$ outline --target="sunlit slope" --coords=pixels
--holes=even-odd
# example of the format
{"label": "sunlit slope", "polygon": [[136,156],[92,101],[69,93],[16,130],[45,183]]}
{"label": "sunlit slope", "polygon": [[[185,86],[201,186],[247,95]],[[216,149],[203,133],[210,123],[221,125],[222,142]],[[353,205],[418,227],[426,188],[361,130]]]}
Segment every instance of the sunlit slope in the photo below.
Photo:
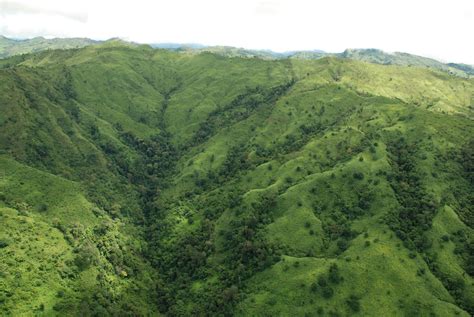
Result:
{"label": "sunlit slope", "polygon": [[0,269],[2,278],[0,284],[1,314],[18,316],[59,315],[66,313],[76,315],[90,315],[94,313],[109,314],[119,314],[126,311],[141,315],[152,312],[155,306],[149,306],[153,292],[153,271],[142,259],[142,249],[145,245],[140,239],[140,232],[125,222],[117,218],[113,219],[104,211],[87,200],[80,184],[63,178],[28,167],[3,156],[0,159],[1,178],[0,183],[0,224],[2,229],[0,235]]}
{"label": "sunlit slope", "polygon": [[[40,312],[43,303],[45,314],[70,310],[79,315],[82,302],[93,306],[89,313],[116,314],[131,309],[140,315],[159,312],[170,315],[234,314],[239,315],[354,315],[383,316],[428,315],[447,316],[472,314],[474,306],[472,254],[473,198],[473,81],[415,67],[385,66],[332,58],[313,60],[267,60],[224,57],[208,53],[184,54],[113,42],[76,50],[50,51],[2,61],[0,72],[0,146],[2,150],[2,184],[4,225],[16,238],[25,222],[38,224],[30,234],[46,245],[76,277],[67,277],[67,283],[57,277],[35,284],[29,275],[19,287],[7,278],[5,305],[9,312]],[[74,250],[83,246],[97,256],[83,272],[75,261]],[[46,285],[52,291],[23,304],[17,295],[37,291]],[[41,252],[22,253],[21,263],[41,263],[46,260]],[[71,296],[67,301],[53,294],[61,289],[85,292],[85,297]],[[2,251],[15,252],[21,245],[8,241]],[[107,280],[107,294],[98,295],[97,284]],[[16,200],[28,205],[28,213],[23,215]],[[68,239],[79,226],[78,241]],[[120,255],[103,248],[119,247]],[[59,230],[53,219],[69,228]],[[53,251],[49,242],[59,239]],[[10,267],[6,276],[17,273]]]}
{"label": "sunlit slope", "polygon": [[[171,232],[170,247],[188,235],[196,223],[215,218],[215,228],[209,237],[217,249],[206,260],[218,268],[230,256],[225,232],[239,232],[250,226],[258,237],[250,239],[242,233],[242,241],[263,241],[284,257],[270,268],[254,275],[245,286],[246,298],[236,310],[244,315],[289,314],[296,311],[302,315],[319,311],[371,315],[387,315],[428,314],[453,315],[461,311],[457,306],[469,307],[472,303],[472,279],[466,272],[467,254],[441,259],[438,255],[446,244],[463,245],[455,238],[449,243],[449,235],[472,235],[472,213],[465,214],[461,227],[449,228],[449,234],[433,232],[430,228],[432,222],[452,204],[460,211],[468,207],[469,201],[459,204],[459,196],[469,195],[470,186],[461,167],[452,155],[468,146],[474,126],[471,120],[462,116],[449,116],[399,99],[359,93],[341,84],[330,82],[323,70],[312,90],[306,79],[297,81],[288,92],[269,107],[264,105],[246,119],[229,126],[222,126],[217,133],[184,157],[169,196],[161,201],[173,201],[169,217],[180,220]],[[434,207],[409,227],[402,223],[414,221],[399,214],[405,200],[418,200],[431,199]],[[270,195],[275,202],[255,228],[244,222],[235,228],[235,224],[259,211],[253,205]],[[398,154],[394,146],[400,142],[416,148],[408,159],[415,165],[408,171],[395,171]],[[345,282],[323,287],[317,284],[318,277],[327,271],[330,263],[337,263]],[[418,186],[423,193],[397,193],[397,186]],[[225,200],[226,195],[230,196],[227,208],[215,207],[215,199]],[[404,234],[396,227],[402,227],[414,240],[408,242]],[[405,172],[417,182],[405,184]],[[461,276],[448,267],[464,268]],[[465,105],[459,105],[466,114],[471,110]],[[197,288],[196,297],[200,299],[202,288]],[[193,219],[191,226],[186,224],[186,218]],[[243,200],[235,206],[235,196]],[[175,204],[177,194],[184,198]],[[260,253],[257,243],[253,252]],[[408,291],[403,285],[414,285]],[[233,252],[245,252],[237,247]],[[323,295],[324,290],[335,295]]]}

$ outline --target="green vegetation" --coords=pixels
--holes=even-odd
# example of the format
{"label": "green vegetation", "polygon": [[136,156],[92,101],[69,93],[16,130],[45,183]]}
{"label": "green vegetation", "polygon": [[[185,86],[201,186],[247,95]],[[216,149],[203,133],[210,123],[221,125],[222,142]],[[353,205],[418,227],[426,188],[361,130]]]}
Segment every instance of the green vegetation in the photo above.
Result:
{"label": "green vegetation", "polygon": [[[376,49],[347,49],[341,53],[328,53],[320,50],[306,51],[296,51],[279,53],[268,50],[254,50],[225,46],[205,46],[197,44],[181,44],[166,43],[162,44],[150,44],[150,47],[170,50],[188,55],[193,54],[210,53],[231,58],[256,58],[268,60],[283,59],[295,59],[312,60],[327,57],[335,57],[343,59],[357,60],[377,64],[421,67],[446,72],[452,75],[468,78],[474,76],[474,66],[466,64],[454,63],[443,63],[433,59],[401,52],[389,53]],[[96,41],[85,38],[61,38],[47,39],[39,37],[23,40],[10,39],[0,35],[0,58],[10,57],[16,55],[33,53],[46,50],[57,49],[67,49],[80,48],[91,45],[97,45],[105,42],[104,41]],[[139,44],[122,42],[120,39],[114,39],[107,40],[106,42],[120,42],[124,45],[133,46],[139,46]]]}
{"label": "green vegetation", "polygon": [[60,49],[64,49],[81,48],[90,45],[98,44],[98,42],[85,38],[62,38],[46,39],[42,37],[38,37],[24,40],[20,40],[10,39],[0,35],[0,58],[3,58],[21,54],[32,53],[45,50]]}
{"label": "green vegetation", "polygon": [[328,56],[317,60],[226,57],[221,54],[178,52],[110,41],[77,49],[44,51],[0,60],[0,314],[52,316],[127,315],[347,316],[468,316],[474,314],[474,209],[474,81],[431,68],[373,64]]}

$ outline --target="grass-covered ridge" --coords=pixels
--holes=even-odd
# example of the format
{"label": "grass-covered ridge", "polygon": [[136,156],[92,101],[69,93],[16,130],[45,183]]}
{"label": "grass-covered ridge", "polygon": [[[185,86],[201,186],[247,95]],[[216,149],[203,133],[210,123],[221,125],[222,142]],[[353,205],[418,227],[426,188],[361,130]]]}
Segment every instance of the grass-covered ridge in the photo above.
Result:
{"label": "grass-covered ridge", "polygon": [[58,38],[48,39],[41,37],[36,37],[36,38],[20,40],[8,38],[0,35],[0,58],[4,58],[16,55],[32,53],[46,50],[79,48],[100,43],[100,42],[85,38]]}
{"label": "grass-covered ridge", "polygon": [[[210,53],[230,58],[255,58],[268,60],[287,59],[292,59],[313,60],[328,57],[335,57],[343,59],[355,60],[384,65],[394,65],[423,68],[442,71],[457,76],[465,78],[472,78],[474,75],[474,66],[460,63],[445,63],[434,59],[402,52],[389,53],[378,49],[347,49],[340,53],[330,53],[319,50],[301,51],[276,52],[269,50],[255,50],[226,46],[208,46],[197,44],[159,43],[150,43],[149,46],[154,48],[170,50],[187,55],[193,55],[205,53]],[[133,42],[126,42],[117,38],[113,38],[106,41],[98,41],[85,38],[60,38],[46,39],[42,37],[21,40],[8,38],[0,35],[0,58],[4,58],[15,56],[20,59],[24,57],[18,55],[33,53],[50,50],[59,49],[67,49],[80,48],[93,45],[104,45],[104,43],[118,43],[134,47],[141,45]]]}
{"label": "grass-covered ridge", "polygon": [[331,57],[316,60],[232,58],[210,53],[187,54],[111,42],[79,49],[46,51],[0,61],[0,216],[1,222],[0,251],[0,308],[5,315],[177,315],[265,315],[464,316],[474,313],[473,248],[474,81],[423,68],[373,64]]}

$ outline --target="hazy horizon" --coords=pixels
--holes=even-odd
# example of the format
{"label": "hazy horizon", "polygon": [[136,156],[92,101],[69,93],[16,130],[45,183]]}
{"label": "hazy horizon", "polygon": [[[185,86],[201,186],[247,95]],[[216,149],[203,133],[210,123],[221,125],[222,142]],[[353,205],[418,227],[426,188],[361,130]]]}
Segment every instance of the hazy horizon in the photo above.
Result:
{"label": "hazy horizon", "polygon": [[[13,40],[21,41],[34,39],[37,38],[43,38],[48,40],[57,39],[74,39],[72,38],[81,39],[79,38],[100,42],[105,42],[110,40],[119,39],[127,42],[132,43],[154,46],[159,45],[166,45],[180,47],[200,48],[217,47],[227,47],[241,49],[251,51],[269,52],[279,54],[287,54],[299,52],[319,52],[327,54],[340,54],[347,50],[379,50],[388,54],[405,53],[416,56],[433,59],[442,63],[453,63],[469,65],[474,67],[474,64],[445,60],[439,58],[414,54],[410,52],[394,51],[390,52],[374,47],[349,47],[341,51],[327,51],[316,48],[312,49],[298,50],[289,50],[279,51],[263,48],[253,48],[224,45],[209,45],[201,43],[191,43],[169,42],[138,42],[132,41],[118,37],[114,37],[102,40],[103,39],[95,39],[87,37],[59,37],[49,36],[21,37],[10,37],[0,34],[0,36]],[[162,48],[168,48],[167,46]]]}
{"label": "hazy horizon", "polygon": [[341,52],[348,48],[374,48],[389,52],[403,52],[435,59],[444,62],[474,64],[474,47],[469,39],[474,28],[474,2],[466,0],[444,1],[385,1],[382,6],[380,1],[371,0],[356,2],[345,0],[334,2],[320,2],[301,0],[262,0],[226,1],[206,0],[195,2],[185,0],[149,2],[143,0],[129,1],[103,1],[96,3],[90,0],[78,1],[43,0],[34,2],[23,0],[0,0],[0,33],[9,38],[57,37],[61,38],[82,37],[97,40],[106,40],[110,38],[120,38],[126,41],[151,44],[160,43],[199,44],[210,46],[228,46],[256,50],[270,50],[276,52],[321,50],[327,52]]}

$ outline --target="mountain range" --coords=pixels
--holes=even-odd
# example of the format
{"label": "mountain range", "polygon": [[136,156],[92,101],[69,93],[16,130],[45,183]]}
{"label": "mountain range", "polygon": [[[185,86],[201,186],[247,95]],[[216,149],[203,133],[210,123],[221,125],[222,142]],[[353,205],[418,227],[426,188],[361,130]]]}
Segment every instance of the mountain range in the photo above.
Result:
{"label": "mountain range", "polygon": [[299,52],[276,58],[269,52],[249,53],[236,48],[169,47],[162,49],[120,41],[52,40],[11,41],[3,38],[0,45],[3,56],[17,54],[0,60],[0,315],[8,316],[470,316],[474,315],[474,81],[467,66],[455,67],[407,54],[387,54],[377,50],[348,50],[343,53]]}
{"label": "mountain range", "polygon": [[[474,76],[474,66],[465,64],[455,63],[444,63],[433,59],[401,52],[387,53],[378,49],[348,49],[341,53],[328,53],[321,50],[277,52],[269,50],[255,50],[226,46],[210,46],[194,43],[185,44],[179,43],[151,43],[150,46],[154,48],[164,49],[190,53],[210,52],[227,57],[238,57],[272,59],[284,59],[288,58],[303,59],[317,59],[331,56],[340,58],[364,61],[379,64],[423,67],[433,69],[442,70],[451,74],[464,77]],[[50,49],[63,49],[80,48],[85,46],[108,42],[106,41],[97,41],[84,38],[60,38],[46,39],[42,37],[20,40],[10,39],[0,35],[0,58],[21,54],[30,53]],[[130,45],[138,46],[141,44],[130,42],[126,42]],[[123,41],[119,39],[111,39],[110,41]]]}

